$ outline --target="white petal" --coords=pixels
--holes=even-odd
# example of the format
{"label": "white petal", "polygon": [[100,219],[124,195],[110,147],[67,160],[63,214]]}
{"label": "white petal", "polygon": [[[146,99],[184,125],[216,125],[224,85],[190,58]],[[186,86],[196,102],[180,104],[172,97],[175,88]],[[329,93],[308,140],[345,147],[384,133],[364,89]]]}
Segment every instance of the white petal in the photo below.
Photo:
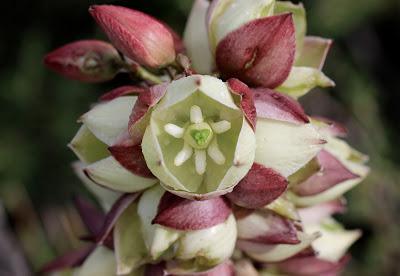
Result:
{"label": "white petal", "polygon": [[231,94],[226,84],[221,80],[217,78],[212,76],[200,75],[194,75],[186,77],[173,81],[168,87],[167,92],[155,109],[154,112],[162,110],[170,107],[184,100],[195,93],[203,93],[207,96],[224,105],[230,108],[235,110],[239,110],[235,103]]}
{"label": "white petal", "polygon": [[87,173],[91,180],[100,185],[111,189],[116,191],[127,192],[134,192],[142,190],[147,188],[155,184],[158,180],[155,178],[147,178],[136,175],[130,172],[123,167],[111,156],[101,160],[90,165],[85,168],[86,173]]}
{"label": "white petal", "polygon": [[164,126],[164,129],[167,133],[176,138],[182,138],[184,134],[184,129],[174,124],[169,123]]}
{"label": "white petal", "polygon": [[206,151],[204,150],[195,150],[195,164],[196,172],[201,175],[205,173],[207,164],[206,157]]}
{"label": "white petal", "polygon": [[225,132],[231,129],[231,123],[228,121],[225,120],[217,122],[211,124],[211,127],[215,133],[220,134]]}
{"label": "white petal", "polygon": [[166,251],[180,236],[179,232],[164,228],[156,224],[152,224],[152,220],[153,220],[157,213],[159,202],[165,191],[161,186],[157,185],[150,189],[146,190],[141,197],[138,204],[138,213],[140,217],[141,221],[141,229],[147,249],[148,249],[152,258],[156,259]]}
{"label": "white petal", "polygon": [[186,232],[179,240],[179,247],[176,254],[177,258],[183,260],[189,260],[198,257],[202,257],[214,262],[221,262],[232,255],[235,245],[237,234],[236,224],[234,216],[231,214],[225,222],[206,229]]}
{"label": "white petal", "polygon": [[223,165],[224,164],[226,160],[225,157],[221,151],[218,146],[217,138],[214,138],[207,150],[208,155],[209,155],[214,162],[219,165]]}
{"label": "white petal", "polygon": [[192,66],[198,73],[203,74],[211,74],[214,67],[214,59],[211,52],[208,39],[208,33],[206,25],[206,15],[209,4],[208,0],[196,0],[193,6],[187,22],[183,37],[184,43],[186,47],[187,52],[192,62]]}
{"label": "white petal", "polygon": [[96,106],[84,115],[80,119],[98,139],[108,145],[112,145],[115,140],[121,133],[127,129],[130,115],[133,107],[136,101],[137,97],[130,96],[128,97],[120,97],[106,103],[102,103]]}
{"label": "white petal", "polygon": [[273,169],[277,171],[286,177],[292,174],[301,168],[311,160],[321,149],[324,142],[321,136],[311,124],[296,125],[280,121],[265,119],[258,119],[257,122],[256,136],[257,146],[255,161],[256,162]]}
{"label": "white petal", "polygon": [[211,24],[211,31],[210,29],[211,37],[210,41],[215,48],[218,44],[227,34],[245,24],[255,19],[265,16],[272,15],[274,4],[274,0],[240,0],[228,1],[222,0],[218,6],[213,13],[213,16]]}
{"label": "white petal", "polygon": [[77,161],[72,164],[73,169],[75,173],[78,177],[84,184],[89,191],[98,199],[101,205],[106,212],[108,212],[117,199],[122,195],[122,193],[113,191],[109,189],[103,187],[95,183],[87,177],[84,173],[83,169],[85,168],[85,164],[81,162]]}
{"label": "white petal", "polygon": [[177,155],[174,160],[174,165],[176,166],[180,166],[184,163],[191,157],[193,153],[193,149],[191,148],[189,144],[185,143],[182,149]]}
{"label": "white petal", "polygon": [[351,231],[343,229],[340,224],[339,224],[331,218],[327,218],[320,224],[303,225],[306,233],[313,233],[311,232],[319,231],[322,235],[320,238],[313,242],[313,247],[318,253],[318,257],[327,261],[336,262],[340,260],[346,253],[349,248],[361,235],[361,231],[357,230],[353,230]]}
{"label": "white petal", "polygon": [[320,234],[317,232],[310,235],[306,234],[302,232],[298,232],[298,237],[301,242],[298,244],[282,244],[272,245],[252,244],[255,245],[254,251],[250,252],[251,251],[246,251],[247,254],[254,259],[261,262],[277,262],[285,260],[293,256],[302,251],[311,245],[316,239],[320,237]]}

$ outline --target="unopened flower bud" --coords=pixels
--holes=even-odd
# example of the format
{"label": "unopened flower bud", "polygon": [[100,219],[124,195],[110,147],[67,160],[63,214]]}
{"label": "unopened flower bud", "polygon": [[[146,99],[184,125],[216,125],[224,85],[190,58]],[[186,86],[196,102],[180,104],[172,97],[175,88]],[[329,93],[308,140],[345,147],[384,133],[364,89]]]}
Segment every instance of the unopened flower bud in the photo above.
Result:
{"label": "unopened flower bud", "polygon": [[148,15],[141,12],[123,7],[110,5],[96,5],[90,7],[89,11],[96,21],[104,31],[115,46],[120,51],[129,58],[143,65],[151,67],[161,67],[174,61],[175,57],[175,48],[174,39],[171,33],[162,23]]}
{"label": "unopened flower bud", "polygon": [[110,80],[117,74],[120,69],[121,65],[120,57],[116,49],[110,44],[102,41],[94,40],[81,40],[66,45],[53,51],[45,57],[44,62],[48,67],[60,74],[68,78],[85,82],[101,82]]}

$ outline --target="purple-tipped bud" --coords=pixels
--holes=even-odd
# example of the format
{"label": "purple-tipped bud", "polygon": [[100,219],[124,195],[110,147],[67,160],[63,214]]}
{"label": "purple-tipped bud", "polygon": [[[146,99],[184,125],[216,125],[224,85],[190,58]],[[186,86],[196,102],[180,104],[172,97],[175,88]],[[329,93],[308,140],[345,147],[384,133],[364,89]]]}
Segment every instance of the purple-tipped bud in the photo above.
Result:
{"label": "purple-tipped bud", "polygon": [[141,12],[123,7],[110,5],[96,5],[90,7],[89,12],[104,31],[115,46],[120,51],[129,58],[145,66],[154,67],[161,67],[174,61],[175,57],[175,48],[174,39],[170,31],[162,23],[148,15]]}
{"label": "purple-tipped bud", "polygon": [[110,44],[102,41],[94,40],[82,40],[67,44],[46,55],[44,59],[44,62],[47,67],[68,78],[84,82],[101,82],[110,80],[117,74],[120,69],[121,63],[120,57],[116,49]]}

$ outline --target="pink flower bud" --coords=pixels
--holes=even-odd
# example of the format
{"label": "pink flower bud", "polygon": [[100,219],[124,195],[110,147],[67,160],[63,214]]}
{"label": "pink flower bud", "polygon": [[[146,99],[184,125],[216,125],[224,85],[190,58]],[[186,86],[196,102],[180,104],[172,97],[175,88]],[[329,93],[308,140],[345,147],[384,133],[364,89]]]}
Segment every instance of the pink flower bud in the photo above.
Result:
{"label": "pink flower bud", "polygon": [[123,7],[110,5],[96,5],[90,7],[89,11],[96,21],[105,32],[114,45],[125,55],[129,58],[134,60],[143,65],[151,67],[160,67],[165,65],[174,61],[175,57],[175,48],[174,39],[171,33],[162,23],[148,15],[141,12]]}
{"label": "pink flower bud", "polygon": [[116,49],[110,44],[102,41],[94,40],[83,40],[70,43],[46,55],[44,62],[48,67],[60,74],[68,78],[85,82],[102,82],[112,79],[119,71],[121,62],[120,57]]}

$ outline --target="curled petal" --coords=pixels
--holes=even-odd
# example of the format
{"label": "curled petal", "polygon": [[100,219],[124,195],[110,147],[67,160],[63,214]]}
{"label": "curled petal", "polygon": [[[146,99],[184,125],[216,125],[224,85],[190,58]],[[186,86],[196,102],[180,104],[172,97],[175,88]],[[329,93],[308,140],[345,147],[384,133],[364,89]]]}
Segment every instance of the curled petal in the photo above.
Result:
{"label": "curled petal", "polygon": [[274,91],[267,88],[259,88],[253,89],[255,105],[257,112],[257,117],[270,119],[283,121],[292,123],[296,124],[300,124],[309,123],[309,120],[303,109],[299,103],[294,99],[280,93]]}
{"label": "curled petal", "polygon": [[132,142],[135,144],[139,144],[141,141],[144,133],[149,121],[150,117],[149,115],[151,108],[157,104],[165,94],[168,84],[163,84],[150,87],[149,90],[140,94],[134,106],[131,114],[129,118],[129,131],[132,137]]}
{"label": "curled petal", "polygon": [[141,12],[123,7],[110,5],[95,5],[90,7],[89,11],[93,17],[116,47],[125,55],[143,65],[151,67],[160,67],[172,62],[175,58],[175,50],[174,39],[170,32],[162,23],[148,15]]}
{"label": "curled petal", "polygon": [[305,37],[302,51],[295,64],[297,66],[311,67],[317,69],[322,70],[324,64],[328,53],[332,45],[333,41],[330,39],[324,39],[324,38],[308,36],[309,37]]}
{"label": "curled petal", "polygon": [[227,197],[234,203],[242,207],[254,209],[260,208],[270,203],[279,197],[286,189],[288,184],[287,179],[272,169],[267,168],[260,164],[254,163],[248,174],[244,177],[234,189],[232,193],[227,194]]}
{"label": "curled petal", "polygon": [[107,214],[104,221],[103,225],[95,241],[99,244],[103,244],[109,236],[111,233],[118,219],[122,214],[129,206],[131,204],[139,197],[139,193],[134,193],[130,194],[125,194],[118,199],[114,204],[111,209]]}
{"label": "curled petal", "polygon": [[277,262],[285,260],[290,258],[296,255],[309,247],[316,239],[320,237],[320,233],[314,233],[310,235],[306,234],[302,232],[298,232],[298,237],[301,242],[297,244],[283,244],[269,245],[257,243],[242,240],[238,239],[237,246],[253,259],[262,262]]}
{"label": "curled petal", "polygon": [[202,201],[193,201],[181,198],[167,192],[162,197],[158,207],[158,212],[152,223],[179,230],[199,230],[209,228],[225,221],[231,213],[230,205],[221,197],[211,199]]}
{"label": "curled petal", "polygon": [[336,158],[331,154],[325,150],[321,150],[317,155],[317,159],[321,167],[321,171],[316,173],[302,183],[294,187],[293,190],[297,195],[304,196],[310,196],[318,194],[323,192],[331,188],[336,185],[346,181],[354,179],[359,178],[359,176],[353,173]]}
{"label": "curled petal", "polygon": [[271,212],[255,212],[237,220],[238,230],[238,238],[245,241],[264,244],[296,244],[300,243],[297,234],[297,230],[294,222],[284,218]]}
{"label": "curled petal", "polygon": [[97,40],[81,40],[63,46],[46,55],[44,62],[47,67],[68,78],[85,82],[102,82],[110,80],[116,75],[121,68],[122,62],[116,49],[111,44]]}
{"label": "curled petal", "polygon": [[116,88],[106,93],[100,97],[100,100],[103,101],[109,101],[122,96],[131,95],[136,95],[146,91],[146,88],[136,86],[132,86],[126,85],[128,86],[124,86]]}
{"label": "curled petal", "polygon": [[240,106],[245,115],[247,120],[254,130],[256,126],[256,120],[257,116],[256,109],[252,92],[247,85],[236,79],[229,79],[227,82],[230,89],[232,93],[241,97],[240,104]]}
{"label": "curled petal", "polygon": [[155,178],[151,172],[148,168],[144,159],[140,143],[136,145],[132,144],[131,139],[127,133],[127,136],[124,140],[108,148],[114,158],[126,169],[134,174],[144,177],[151,178]]}
{"label": "curled petal", "polygon": [[295,49],[295,36],[293,20],[291,14],[285,14],[254,20],[230,33],[218,44],[216,52],[216,60],[217,66],[221,72],[225,77],[234,77],[239,79],[252,86],[259,86],[271,88],[275,88],[285,81],[289,74],[294,61]]}

